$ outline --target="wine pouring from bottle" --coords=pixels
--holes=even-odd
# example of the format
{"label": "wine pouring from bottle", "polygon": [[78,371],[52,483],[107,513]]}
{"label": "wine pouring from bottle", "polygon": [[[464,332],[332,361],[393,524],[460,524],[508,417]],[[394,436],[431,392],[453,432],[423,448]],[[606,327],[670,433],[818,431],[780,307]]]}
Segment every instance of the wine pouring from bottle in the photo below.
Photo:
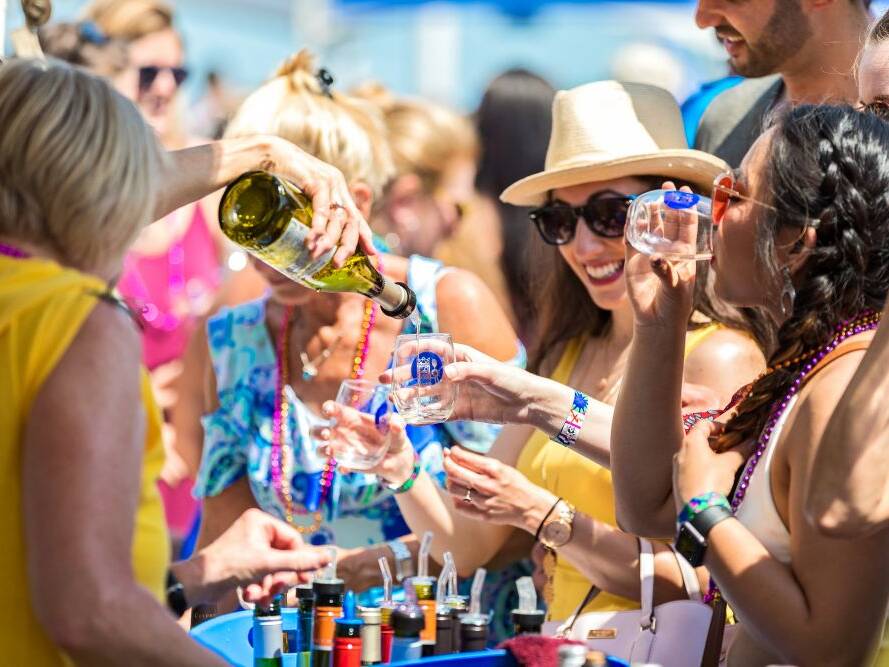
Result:
{"label": "wine pouring from bottle", "polygon": [[359,293],[375,301],[386,315],[401,319],[409,317],[416,307],[416,295],[406,284],[389,280],[378,271],[360,248],[338,269],[332,262],[336,247],[314,260],[306,244],[311,227],[313,212],[310,199],[292,182],[264,171],[252,171],[243,174],[225,189],[219,208],[219,220],[222,231],[229,239],[260,260],[294,281],[317,291]]}

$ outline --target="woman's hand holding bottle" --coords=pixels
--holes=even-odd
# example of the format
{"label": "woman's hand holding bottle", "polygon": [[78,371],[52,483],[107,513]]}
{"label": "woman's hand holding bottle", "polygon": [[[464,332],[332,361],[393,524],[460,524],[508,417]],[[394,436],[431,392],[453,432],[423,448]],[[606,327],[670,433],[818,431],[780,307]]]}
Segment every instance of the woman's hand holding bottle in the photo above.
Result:
{"label": "woman's hand holding bottle", "polygon": [[[694,261],[672,261],[657,255],[650,256],[639,253],[627,242],[626,251],[625,273],[628,295],[633,308],[637,327],[656,327],[685,328],[693,307],[696,266]],[[696,225],[693,213],[676,211],[673,223],[676,228],[670,232],[677,235],[696,235]],[[664,190],[676,190],[675,185],[671,181],[663,184]],[[683,186],[682,191],[691,192],[689,188]]]}
{"label": "woman's hand holding bottle", "polygon": [[272,165],[262,167],[293,180],[305,194],[311,198],[313,211],[311,236],[307,240],[313,259],[317,259],[336,246],[340,246],[333,258],[334,264],[339,267],[360,247],[367,255],[375,255],[372,231],[354,202],[346,179],[337,168],[318,159],[289,142],[276,137],[268,137],[271,147]]}

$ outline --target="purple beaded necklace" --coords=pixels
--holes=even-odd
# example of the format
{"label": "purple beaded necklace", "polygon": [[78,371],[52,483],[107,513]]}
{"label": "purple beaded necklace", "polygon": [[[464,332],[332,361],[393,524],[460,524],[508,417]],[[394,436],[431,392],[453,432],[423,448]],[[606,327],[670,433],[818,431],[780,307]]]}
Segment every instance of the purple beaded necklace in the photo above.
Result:
{"label": "purple beaded necklace", "polygon": [[[798,394],[806,378],[818,365],[822,360],[848,338],[875,329],[879,325],[881,314],[871,310],[865,310],[853,318],[843,321],[837,326],[835,335],[831,340],[810,357],[807,363],[799,373],[781,400],[773,404],[772,412],[758,439],[756,448],[746,463],[741,479],[730,501],[733,513],[737,513],[749,487],[750,481],[756,467],[768,447],[772,434],[788,407],[792,398]],[[711,576],[707,593],[704,598],[705,602],[711,602],[720,591]]]}
{"label": "purple beaded necklace", "polygon": [[0,255],[2,255],[18,259],[25,259],[30,257],[30,254],[14,246],[0,243]]}

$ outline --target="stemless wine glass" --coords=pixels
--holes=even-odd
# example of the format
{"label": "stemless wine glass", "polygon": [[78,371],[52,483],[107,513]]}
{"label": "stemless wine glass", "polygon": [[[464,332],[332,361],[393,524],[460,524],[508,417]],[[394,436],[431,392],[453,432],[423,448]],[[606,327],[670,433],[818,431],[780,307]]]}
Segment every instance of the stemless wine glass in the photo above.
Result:
{"label": "stemless wine glass", "polygon": [[646,255],[658,254],[669,260],[691,261],[712,259],[713,250],[712,200],[708,197],[677,190],[654,190],[640,195],[634,199],[629,208],[625,233],[627,242],[636,250]]}
{"label": "stemless wine glass", "polygon": [[444,375],[444,367],[456,360],[451,335],[441,333],[400,335],[396,339],[393,364],[392,396],[397,411],[405,423],[418,425],[444,422],[449,418],[455,407],[457,387]]}
{"label": "stemless wine glass", "polygon": [[360,379],[346,379],[341,384],[336,398],[336,402],[355,411],[351,414],[347,409],[339,429],[335,423],[332,430],[335,435],[330,442],[333,455],[339,465],[352,470],[367,470],[377,465],[384,458],[389,446],[389,438],[381,437],[380,430],[392,411],[392,407],[389,400],[390,386]]}

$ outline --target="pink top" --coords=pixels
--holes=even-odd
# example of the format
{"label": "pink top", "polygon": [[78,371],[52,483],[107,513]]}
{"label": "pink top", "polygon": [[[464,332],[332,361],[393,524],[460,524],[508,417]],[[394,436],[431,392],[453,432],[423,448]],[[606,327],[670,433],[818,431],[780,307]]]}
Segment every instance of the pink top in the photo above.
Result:
{"label": "pink top", "polygon": [[143,315],[143,361],[150,370],[164,363],[178,359],[183,355],[197,318],[208,312],[221,281],[221,260],[218,247],[208,229],[205,216],[200,205],[194,205],[191,221],[183,236],[171,245],[166,253],[159,255],[146,255],[130,252],[125,259],[124,270],[118,285],[119,292]]}

